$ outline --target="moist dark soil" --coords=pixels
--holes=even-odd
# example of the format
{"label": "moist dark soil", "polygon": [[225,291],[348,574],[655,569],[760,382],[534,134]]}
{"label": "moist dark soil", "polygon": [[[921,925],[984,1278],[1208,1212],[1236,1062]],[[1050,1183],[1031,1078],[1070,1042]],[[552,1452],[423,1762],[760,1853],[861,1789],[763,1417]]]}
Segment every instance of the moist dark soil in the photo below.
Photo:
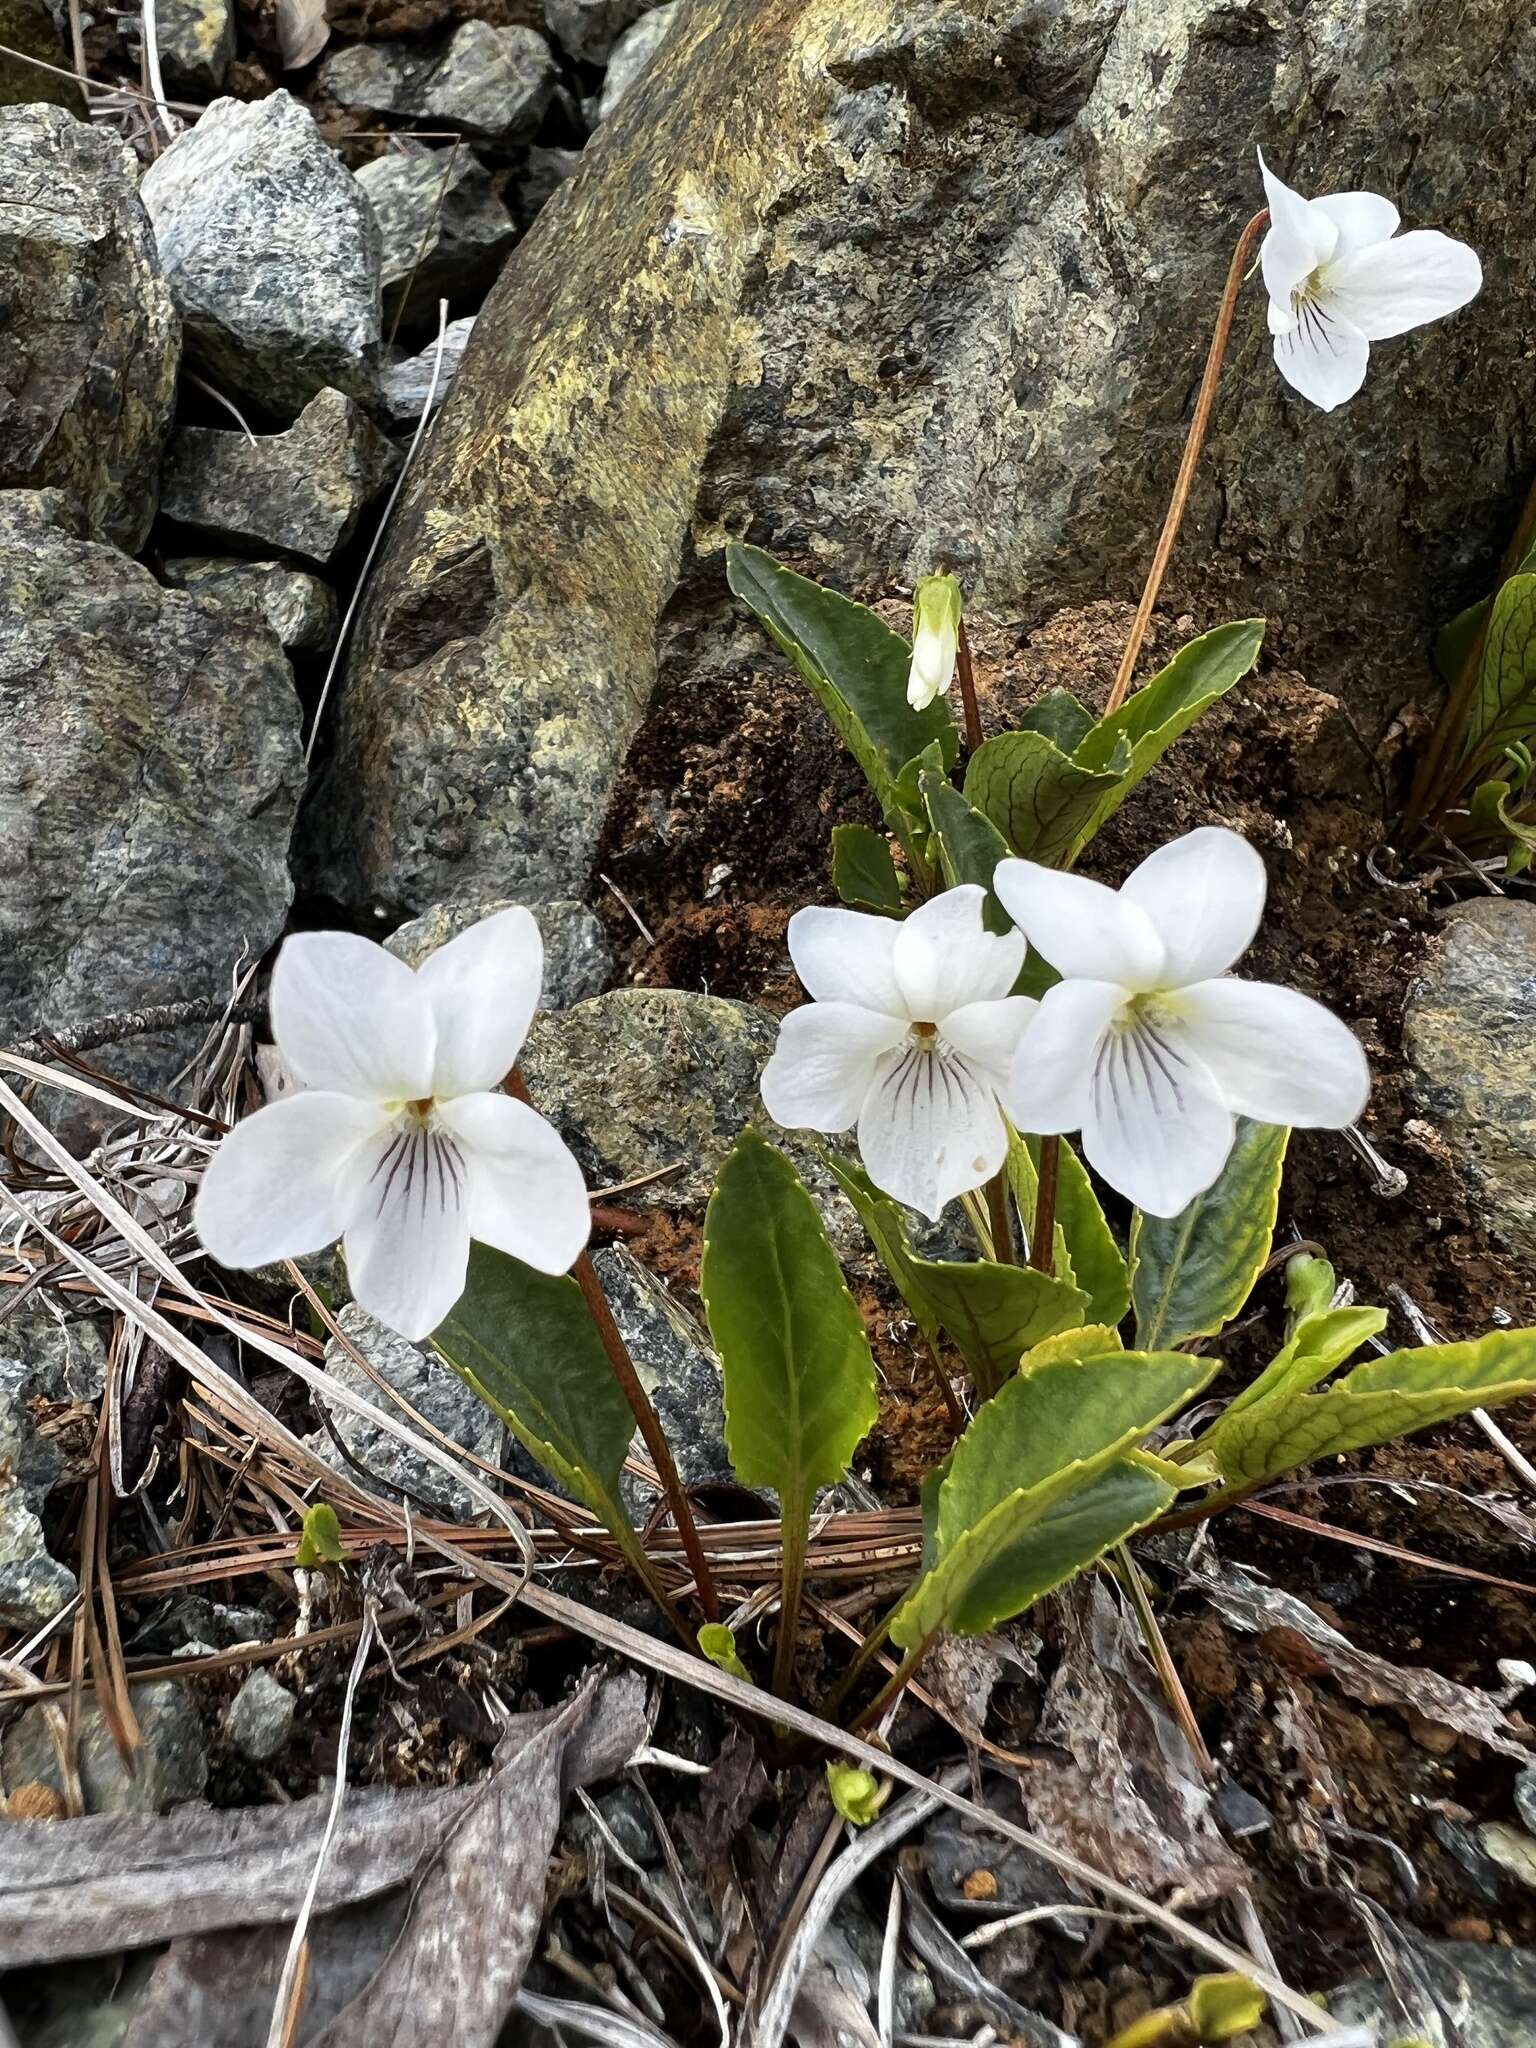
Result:
{"label": "moist dark soil", "polygon": [[[1268,916],[1243,972],[1300,986],[1349,1020],[1370,1053],[1376,1085],[1363,1128],[1408,1186],[1392,1197],[1339,1135],[1301,1132],[1292,1141],[1276,1240],[1317,1242],[1363,1301],[1386,1303],[1396,1283],[1448,1338],[1536,1320],[1536,1274],[1489,1242],[1471,1220],[1449,1148],[1414,1112],[1402,1063],[1403,1002],[1440,911],[1473,883],[1398,856],[1392,830],[1425,719],[1411,701],[1424,679],[1405,678],[1405,709],[1387,733],[1358,731],[1347,706],[1287,668],[1263,660],[1254,676],[1187,734],[1094,843],[1087,870],[1115,883],[1155,846],[1201,823],[1230,824],[1261,848],[1271,877]],[[1168,1578],[1169,1638],[1211,1753],[1276,1819],[1244,1848],[1257,1873],[1260,1916],[1294,1982],[1329,1984],[1372,1959],[1352,1888],[1405,1924],[1457,1939],[1536,1939],[1536,1896],[1477,1861],[1467,1833],[1481,1820],[1512,1820],[1513,1764],[1408,1713],[1355,1704],[1292,1631],[1241,1637]],[[628,977],[788,1008],[801,999],[783,937],[796,907],[834,900],[828,873],[833,826],[880,819],[865,784],[787,664],[734,643],[711,669],[691,656],[663,675],[610,818],[597,901]],[[1536,1658],[1536,1575],[1522,1537],[1478,1506],[1491,1495],[1520,1502],[1519,1481],[1471,1422],[1343,1461],[1269,1497],[1277,1508],[1329,1525],[1335,1536],[1237,1510],[1212,1535],[1221,1556],[1254,1565],[1330,1619],[1362,1650],[1496,1689],[1498,1658]],[[1003,731],[1042,690],[1062,685],[1101,708],[1131,619],[1129,605],[1103,603],[1062,613],[1027,634],[985,617],[970,620],[984,726]],[[942,1408],[893,1298],[871,1289],[861,1298],[886,1386],[866,1469],[884,1498],[906,1501],[949,1440]],[[1283,1307],[1278,1276],[1261,1288],[1256,1323],[1223,1343],[1230,1373],[1244,1377],[1271,1350]],[[1217,619],[1188,615],[1154,621],[1143,674]],[[1519,1583],[1532,1591],[1497,1588],[1363,1548],[1352,1534]],[[664,1247],[670,1278],[685,1289],[696,1282],[696,1245]],[[1536,1438],[1532,1415],[1515,1408],[1500,1420],[1528,1451]],[[910,613],[896,599],[880,607],[902,631]],[[1393,1339],[1417,1341],[1395,1317]]]}

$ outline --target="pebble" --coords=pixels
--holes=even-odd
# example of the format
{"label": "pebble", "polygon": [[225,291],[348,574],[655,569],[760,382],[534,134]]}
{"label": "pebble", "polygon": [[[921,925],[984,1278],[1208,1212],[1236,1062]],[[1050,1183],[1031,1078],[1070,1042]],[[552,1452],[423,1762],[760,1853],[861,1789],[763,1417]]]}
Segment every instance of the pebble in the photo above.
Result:
{"label": "pebble", "polygon": [[[144,1682],[130,1687],[131,1704],[143,1739],[133,1758],[132,1771],[124,1764],[101,1709],[89,1695],[82,1707],[79,1728],[79,1771],[87,1813],[157,1814],[184,1800],[202,1797],[207,1782],[207,1755],[201,1715],[194,1693],[183,1681],[164,1679]],[[0,1739],[0,1772],[8,1789],[40,1783],[62,1793],[63,1784],[50,1726],[40,1705],[27,1708]]]}
{"label": "pebble", "polygon": [[421,46],[386,42],[357,44],[326,59],[319,80],[330,97],[341,104],[457,130],[505,147],[532,136],[554,92],[558,72],[549,46],[537,31],[521,24],[498,28],[478,19],[462,23],[445,42]]}
{"label": "pebble", "polygon": [[268,1763],[281,1753],[291,1738],[297,1703],[293,1694],[265,1670],[257,1670],[243,1682],[225,1716],[225,1729],[238,1751],[250,1761],[260,1764]]}

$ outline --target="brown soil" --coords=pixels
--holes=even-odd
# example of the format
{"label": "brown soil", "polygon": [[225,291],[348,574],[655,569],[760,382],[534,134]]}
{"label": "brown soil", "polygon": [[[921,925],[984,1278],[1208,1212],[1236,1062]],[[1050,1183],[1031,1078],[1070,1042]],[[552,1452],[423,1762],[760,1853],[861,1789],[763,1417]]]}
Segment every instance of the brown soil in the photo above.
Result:
{"label": "brown soil", "polygon": [[[1181,742],[1094,845],[1090,870],[1116,881],[1155,845],[1202,822],[1230,823],[1261,847],[1272,875],[1268,917],[1245,971],[1301,986],[1346,1017],[1370,1051],[1376,1082],[1365,1131],[1410,1183],[1391,1200],[1340,1137],[1299,1133],[1291,1148],[1278,1237],[1316,1239],[1366,1302],[1399,1283],[1448,1336],[1478,1335],[1499,1318],[1536,1323],[1536,1278],[1474,1228],[1448,1151],[1416,1117],[1407,1093],[1400,1036],[1404,997],[1450,885],[1431,871],[1403,871],[1388,842],[1420,720],[1408,713],[1386,736],[1358,734],[1344,705],[1269,662]],[[1276,1824],[1247,1848],[1261,1876],[1261,1916],[1298,1981],[1329,1982],[1369,1959],[1361,1916],[1345,1902],[1350,1885],[1407,1923],[1466,1939],[1536,1939],[1536,1899],[1502,1886],[1495,1902],[1434,1831],[1510,1817],[1514,1765],[1402,1714],[1353,1704],[1296,1638],[1236,1636],[1197,1598],[1170,1589],[1171,1640],[1209,1745],[1235,1780],[1264,1801]],[[785,663],[743,652],[683,686],[663,678],[614,807],[599,867],[630,900],[654,943],[613,895],[599,904],[629,977],[788,1007],[799,999],[782,936],[796,906],[833,899],[828,876],[831,828],[842,821],[880,822],[869,792]],[[1497,1686],[1496,1658],[1536,1655],[1536,1601],[1238,1512],[1222,1521],[1217,1546],[1324,1608],[1362,1649],[1478,1685]],[[1275,1497],[1289,1511],[1521,1583],[1536,1580],[1516,1536],[1473,1505],[1479,1496],[1517,1494],[1509,1469],[1470,1424],[1344,1462]],[[1108,602],[1059,615],[1029,635],[984,618],[970,622],[985,724],[1000,731],[1043,689],[1058,684],[1101,706],[1129,624],[1130,607]],[[905,1499],[948,1441],[941,1408],[891,1300],[872,1294],[863,1302],[886,1385],[866,1460],[881,1491]],[[1228,1343],[1229,1363],[1240,1372],[1277,1327],[1279,1280],[1262,1296],[1263,1326]],[[1156,621],[1148,664],[1215,620]],[[1396,1843],[1414,1863],[1419,1889],[1411,1895],[1390,1853],[1367,1834]],[[1505,1425],[1529,1449],[1531,1416],[1512,1410]],[[1325,1833],[1320,1768],[1339,1802]],[[1297,1753],[1295,1728],[1311,1729],[1317,1756]],[[1415,1484],[1413,1492],[1361,1482],[1367,1474]]]}

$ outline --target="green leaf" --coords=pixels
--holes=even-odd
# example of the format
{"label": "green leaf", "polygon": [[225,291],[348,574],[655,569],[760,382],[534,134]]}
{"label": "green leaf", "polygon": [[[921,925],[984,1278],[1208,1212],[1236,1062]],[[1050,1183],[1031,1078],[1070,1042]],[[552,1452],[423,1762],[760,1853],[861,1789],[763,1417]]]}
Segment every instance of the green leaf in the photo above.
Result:
{"label": "green leaf", "polygon": [[888,816],[893,812],[892,783],[903,766],[936,742],[946,771],[958,758],[958,735],[945,697],[918,712],[909,707],[906,694],[911,648],[870,610],[783,567],[762,549],[733,543],[726,550],[729,589],[752,610],[773,640],[795,664],[875,790]]}
{"label": "green leaf", "polygon": [[925,770],[918,780],[927,815],[938,842],[939,855],[948,886],[972,882],[987,890],[983,921],[986,929],[995,934],[1008,933],[1014,925],[992,888],[992,877],[999,860],[1007,857],[1009,849],[991,822],[943,777]]}
{"label": "green leaf", "polygon": [[1071,756],[1097,723],[1094,716],[1071,691],[1061,687],[1053,687],[1023,711],[1018,720],[1018,729],[1041,734],[1065,755]]}
{"label": "green leaf", "polygon": [[1132,1293],[1138,1344],[1152,1349],[1171,1346],[1214,1333],[1240,1312],[1269,1255],[1289,1131],[1239,1118],[1233,1149],[1219,1179],[1175,1218],[1165,1220],[1137,1212],[1131,1236]]}
{"label": "green leaf", "polygon": [[894,1786],[894,1780],[881,1780],[864,1767],[832,1761],[826,1765],[826,1777],[830,1799],[835,1809],[844,1820],[857,1827],[867,1826],[877,1818],[889,1799]]}
{"label": "green leaf", "polygon": [[832,836],[832,880],[841,902],[855,908],[900,917],[903,907],[901,883],[886,836],[858,823],[835,826]]}
{"label": "green leaf", "polygon": [[1298,1392],[1282,1388],[1233,1418],[1223,1415],[1196,1447],[1203,1454],[1216,1438],[1216,1455],[1227,1484],[1209,1500],[1223,1500],[1319,1459],[1381,1443],[1453,1418],[1473,1409],[1536,1393],[1536,1330],[1497,1331],[1477,1341],[1401,1351],[1363,1363],[1323,1392]]}
{"label": "green leaf", "polygon": [[478,1241],[472,1246],[465,1292],[430,1341],[441,1357],[502,1420],[527,1450],[615,1533],[632,1536],[619,1496],[620,1476],[635,1424],[576,1282],[567,1275],[547,1276]]}
{"label": "green leaf", "polygon": [[1505,748],[1536,736],[1536,574],[1515,574],[1502,585],[1493,600],[1474,697],[1468,709],[1459,758],[1469,768],[1473,762],[1496,762]]}
{"label": "green leaf", "polygon": [[707,1623],[700,1626],[697,1632],[698,1646],[703,1655],[718,1668],[730,1676],[748,1684],[754,1683],[750,1673],[740,1659],[733,1630],[729,1626],[719,1623]]}
{"label": "green leaf", "polygon": [[1187,2005],[1201,2045],[1222,2043],[1253,2030],[1263,2018],[1268,2006],[1268,1997],[1249,1977],[1234,1972],[1205,1976],[1197,1979],[1191,1989]]}
{"label": "green leaf", "polygon": [[316,1503],[305,1512],[300,1538],[293,1557],[296,1568],[317,1569],[324,1563],[339,1564],[345,1561],[338,1518],[334,1508],[324,1503]]}
{"label": "green leaf", "polygon": [[771,1487],[779,1494],[783,1519],[808,1515],[816,1491],[845,1477],[854,1450],[877,1418],[875,1367],[867,1335],[811,1198],[791,1164],[749,1125],[723,1165],[706,1214],[700,1287],[710,1326],[723,1366],[727,1444],[737,1476],[746,1487]]}
{"label": "green leaf", "polygon": [[1080,1288],[1035,1270],[987,1261],[953,1262],[924,1259],[913,1252],[907,1236],[905,1211],[851,1163],[832,1156],[830,1168],[862,1219],[881,1259],[931,1347],[942,1328],[961,1351],[983,1396],[1016,1372],[1021,1357],[1043,1338],[1082,1325],[1089,1298]]}
{"label": "green leaf", "polygon": [[1335,1278],[1332,1266],[1325,1259],[1299,1256],[1288,1262],[1286,1284],[1291,1320],[1287,1341],[1268,1367],[1229,1404],[1198,1444],[1199,1454],[1221,1456],[1222,1435],[1235,1418],[1277,1392],[1301,1393],[1320,1383],[1387,1325],[1387,1312],[1373,1307],[1331,1307]]}
{"label": "green leaf", "polygon": [[1262,644],[1265,621],[1252,618],[1219,627],[1184,646],[1165,669],[1129,697],[1119,711],[1099,723],[1079,745],[1072,759],[1082,769],[1104,772],[1113,769],[1128,749],[1128,761],[1114,788],[1106,792],[1078,836],[1074,851],[1079,851],[1124,801],[1167,749],[1205,709],[1251,671]]}
{"label": "green leaf", "polygon": [[1481,600],[1455,617],[1439,630],[1434,645],[1434,665],[1441,679],[1448,688],[1454,688],[1485,629],[1492,607],[1492,597]]}
{"label": "green leaf", "polygon": [[1178,1490],[1154,1471],[1128,1462],[1124,1455],[1164,1419],[1185,1406],[1217,1370],[1218,1361],[1179,1354],[1124,1353],[1110,1331],[1084,1331],[1051,1339],[982,1407],[953,1451],[938,1491],[925,1573],[892,1620],[892,1641],[908,1649],[942,1627],[963,1633],[983,1632],[1012,1616],[1169,1505]]}
{"label": "green leaf", "polygon": [[[1092,1186],[1089,1175],[1065,1137],[1060,1141],[1056,1201],[1057,1271],[1064,1251],[1071,1280],[1088,1293],[1087,1320],[1114,1327],[1126,1315],[1130,1300],[1129,1269]],[[1033,1217],[1038,1190],[1039,1138],[1015,1134],[1010,1146],[1008,1169],[1015,1196],[1026,1219]]]}
{"label": "green leaf", "polygon": [[1067,1493],[1047,1487],[1048,1503],[1038,1510],[1028,1493],[1014,1493],[987,1514],[914,1588],[891,1621],[890,1638],[899,1648],[912,1649],[942,1629],[961,1634],[986,1634],[1017,1615],[1163,1513],[1177,1497],[1177,1488],[1129,1460],[1121,1460]]}
{"label": "green leaf", "polygon": [[1014,854],[1051,866],[1068,856],[1099,807],[1121,779],[1114,773],[1093,771],[1080,766],[1040,731],[1023,730],[1006,733],[984,742],[968,761],[964,785],[966,798],[990,820]]}

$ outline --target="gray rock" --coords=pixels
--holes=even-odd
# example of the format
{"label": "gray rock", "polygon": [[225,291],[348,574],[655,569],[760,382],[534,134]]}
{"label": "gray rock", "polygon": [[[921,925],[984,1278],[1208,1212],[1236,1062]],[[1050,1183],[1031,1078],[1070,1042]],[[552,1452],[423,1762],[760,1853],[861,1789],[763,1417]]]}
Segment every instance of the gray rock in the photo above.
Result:
{"label": "gray rock", "polygon": [[[47,523],[13,522],[0,538],[0,719],[8,738],[0,769],[0,1040],[86,1021],[125,1008],[227,992],[230,968],[242,951],[257,958],[279,934],[293,895],[286,857],[301,786],[299,707],[288,662],[270,631],[194,595],[168,591],[111,548],[72,540]],[[144,1037],[105,1056],[117,1071],[160,1083],[186,1056],[174,1043]]]}
{"label": "gray rock", "polygon": [[374,388],[381,331],[378,233],[364,191],[320,134],[309,111],[283,89],[256,102],[219,99],[147,169],[141,187],[164,269],[184,321],[188,354],[220,388],[287,419],[328,385],[366,399]]}
{"label": "gray rock", "polygon": [[[1428,2038],[1456,2042],[1458,2048],[1536,2048],[1536,1951],[1467,1942],[1429,1942],[1398,1930],[1398,1939],[1409,1946],[1414,1975],[1432,1996],[1407,2016],[1382,1979],[1354,1979],[1328,1995],[1328,2014],[1342,2025],[1365,2024],[1379,2027],[1383,2044],[1437,2030]],[[1405,1985],[1413,1981],[1399,1973]]]}
{"label": "gray rock", "polygon": [[327,653],[335,642],[339,615],[335,591],[319,577],[280,561],[243,562],[221,557],[177,557],[163,564],[164,579],[173,587],[190,590],[217,603],[239,609],[266,622],[287,652]]}
{"label": "gray rock", "polygon": [[42,1427],[50,1414],[99,1398],[104,1382],[105,1346],[98,1326],[85,1320],[58,1321],[42,1307],[21,1311],[0,1326],[0,1623],[26,1631],[43,1625],[66,1605],[78,1589],[73,1573],[48,1553],[40,1516],[51,1491],[65,1473],[66,1462],[57,1440]]}
{"label": "gray rock", "polygon": [[[602,992],[612,973],[612,953],[601,923],[585,904],[567,900],[531,906],[539,924],[545,951],[541,1007],[547,1010],[564,1009]],[[482,919],[512,905],[508,899],[491,899],[468,903],[437,906],[398,929],[385,943],[386,949],[414,968],[445,943]]]}
{"label": "gray rock", "polygon": [[58,106],[31,105],[0,110],[0,423],[0,487],[56,488],[76,510],[86,533],[132,552],[142,545],[153,519],[160,452],[170,421],[180,354],[180,329],[137,188],[137,164],[131,152],[105,128],[87,126]]}
{"label": "gray rock", "polygon": [[395,477],[401,457],[352,399],[328,388],[314,397],[287,431],[250,440],[238,430],[184,427],[171,438],[162,477],[161,508],[166,517],[238,545],[280,548],[323,564],[350,539],[367,507]]}
{"label": "gray rock", "polygon": [[[734,1476],[725,1443],[721,1368],[702,1325],[620,1244],[596,1251],[593,1262],[616,1323],[661,1422],[685,1485],[728,1483]],[[654,1494],[626,1474],[621,1484],[627,1501],[641,1520],[654,1504]],[[636,1455],[646,1456],[637,1433]]]}
{"label": "gray rock", "polygon": [[221,93],[236,49],[235,17],[229,0],[156,0],[155,19],[158,44],[165,84],[174,92],[202,97]]}
{"label": "gray rock", "polygon": [[479,303],[517,239],[516,225],[492,185],[489,174],[466,149],[426,151],[415,155],[385,155],[361,166],[357,173],[379,222],[382,248],[382,278],[386,326],[406,334],[437,326],[439,300],[447,299],[451,313]]}
{"label": "gray rock", "polygon": [[[4,1986],[5,2007],[25,2048],[121,2048],[126,2041],[132,2047],[130,2030],[147,1997],[158,1954],[154,1952],[81,1959],[8,1977]],[[236,2048],[231,2036],[225,2032],[220,2038],[232,2048]]]}
{"label": "gray rock", "polygon": [[434,413],[444,400],[461,363],[475,323],[472,316],[450,323],[444,331],[441,353],[435,341],[417,355],[389,365],[379,375],[378,406],[386,426],[398,433],[415,428],[430,400]]}
{"label": "gray rock", "polygon": [[1476,1831],[1484,1854],[1502,1871],[1529,1889],[1536,1889],[1536,1839],[1522,1828],[1515,1827],[1503,1822],[1486,1822]]}
{"label": "gray rock", "polygon": [[529,149],[513,187],[519,225],[525,230],[560,186],[574,174],[582,159],[582,151],[557,147],[535,146]]}
{"label": "gray rock", "polygon": [[1516,1778],[1514,1792],[1516,1809],[1522,1823],[1529,1832],[1536,1835],[1536,1764],[1522,1769]]}
{"label": "gray rock", "polygon": [[1450,911],[1409,996],[1403,1019],[1412,1088],[1421,1108],[1445,1136],[1482,1223],[1505,1244],[1528,1255],[1536,1253],[1536,906],[1513,898],[1479,898]]}
{"label": "gray rock", "polygon": [[1170,611],[1197,593],[1203,618],[1267,613],[1273,650],[1372,732],[1422,674],[1430,629],[1487,588],[1529,480],[1520,452],[1536,442],[1536,274],[1520,255],[1536,241],[1536,192],[1521,145],[1536,72],[1525,0],[1471,0],[1458,11],[1452,72],[1436,0],[1367,7],[1345,0],[1235,9],[1230,0],[994,6],[991,0],[795,0],[689,0],[650,69],[516,250],[480,315],[480,337],[403,497],[361,614],[338,718],[319,879],[345,902],[411,906],[494,890],[540,897],[584,892],[616,773],[660,673],[674,702],[751,663],[798,687],[725,591],[722,544],[745,533],[860,596],[878,596],[947,559],[959,568],[973,610],[1029,627],[1064,606],[1138,591],[1164,511],[1232,245],[1261,199],[1253,144],[1310,193],[1368,186],[1483,251],[1486,288],[1463,313],[1376,348],[1363,394],[1332,416],[1310,410],[1276,375],[1258,284],[1247,287],[1169,589]]}
{"label": "gray rock", "polygon": [[647,70],[670,30],[678,10],[679,0],[664,1],[641,16],[619,39],[612,52],[597,105],[597,120],[605,123],[616,110],[621,101]]}
{"label": "gray rock", "polygon": [[[81,120],[88,118],[85,97],[70,72],[70,57],[61,28],[46,0],[0,0],[0,40],[5,53],[0,55],[0,107],[46,103],[60,106]],[[46,71],[28,57],[55,68]]]}
{"label": "gray rock", "polygon": [[[386,1381],[454,1443],[489,1461],[496,1460],[501,1426],[491,1412],[445,1364],[381,1326],[354,1302],[338,1314],[339,1326]],[[459,1521],[477,1512],[471,1492],[441,1468],[361,1416],[334,1408],[331,1421],[347,1449],[370,1476],[370,1484],[390,1498],[405,1498]],[[340,1385],[381,1409],[386,1398],[333,1338],[327,1349],[327,1368]],[[352,1470],[323,1429],[307,1439],[308,1448],[334,1471]]]}
{"label": "gray rock", "polygon": [[645,10],[651,0],[544,0],[544,18],[549,31],[569,56],[583,63],[602,64],[607,60],[616,40]]}
{"label": "gray rock", "polygon": [[557,69],[549,46],[537,31],[521,25],[497,28],[477,19],[463,23],[445,42],[424,46],[382,42],[358,44],[328,57],[319,76],[325,91],[340,104],[460,130],[466,135],[505,145],[528,139],[537,127],[554,90]]}
{"label": "gray rock", "polygon": [[748,1003],[671,989],[618,988],[566,1010],[536,1016],[520,1063],[534,1100],[570,1143],[592,1189],[627,1183],[670,1166],[680,1169],[623,1195],[626,1207],[657,1207],[701,1217],[719,1169],[743,1127],[751,1121],[785,1150],[816,1201],[836,1251],[846,1261],[864,1258],[869,1247],[852,1209],[804,1137],[782,1131],[769,1120],[758,1095],[758,1078],[776,1040],[777,1019]]}
{"label": "gray rock", "polygon": [[291,1737],[297,1703],[293,1694],[267,1672],[259,1669],[243,1682],[225,1716],[225,1731],[243,1756],[259,1765],[269,1762],[285,1749]]}
{"label": "gray rock", "polygon": [[[120,1757],[105,1717],[89,1695],[81,1712],[79,1751],[80,1780],[88,1813],[156,1814],[181,1801],[201,1797],[207,1782],[207,1753],[202,1721],[194,1695],[186,1682],[166,1679],[132,1685],[129,1696],[143,1739],[130,1772]],[[42,1783],[62,1793],[63,1785],[53,1739],[41,1706],[27,1708],[0,1739],[0,1773],[8,1794],[29,1783]]]}

